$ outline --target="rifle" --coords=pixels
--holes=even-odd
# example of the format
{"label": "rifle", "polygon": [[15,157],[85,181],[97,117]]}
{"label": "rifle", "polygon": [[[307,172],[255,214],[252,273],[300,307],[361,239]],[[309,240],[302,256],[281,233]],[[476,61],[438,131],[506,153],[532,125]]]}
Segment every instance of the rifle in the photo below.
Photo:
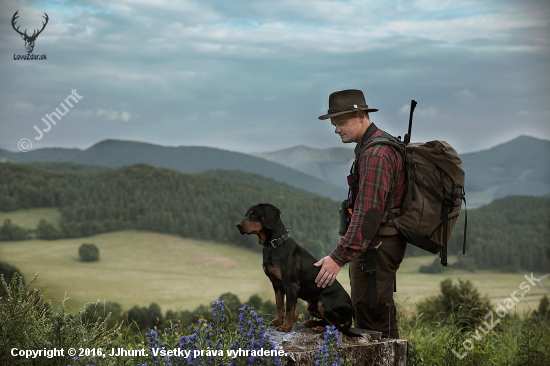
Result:
{"label": "rifle", "polygon": [[411,100],[411,104],[409,121],[408,132],[404,137],[404,141],[405,145],[409,144],[411,135],[412,123],[412,118],[414,110],[417,104],[418,103],[414,100]]}

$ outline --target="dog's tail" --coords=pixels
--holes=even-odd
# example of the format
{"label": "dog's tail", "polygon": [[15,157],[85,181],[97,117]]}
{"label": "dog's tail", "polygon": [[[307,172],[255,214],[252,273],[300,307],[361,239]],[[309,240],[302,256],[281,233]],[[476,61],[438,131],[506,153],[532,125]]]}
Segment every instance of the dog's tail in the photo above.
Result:
{"label": "dog's tail", "polygon": [[350,331],[349,328],[343,328],[339,330],[343,334],[349,337],[363,337],[363,335],[355,333]]}
{"label": "dog's tail", "polygon": [[339,330],[338,331],[345,335],[349,337],[363,337],[363,335],[355,333],[350,331],[351,325],[351,321],[344,323],[344,326],[337,325],[339,326],[335,327]]}

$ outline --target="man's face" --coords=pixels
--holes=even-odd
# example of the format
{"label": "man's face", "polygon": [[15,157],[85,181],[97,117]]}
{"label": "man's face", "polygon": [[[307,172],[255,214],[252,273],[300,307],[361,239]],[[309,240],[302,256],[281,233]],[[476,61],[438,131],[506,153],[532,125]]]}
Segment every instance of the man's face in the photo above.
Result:
{"label": "man's face", "polygon": [[358,143],[368,127],[367,118],[362,114],[359,118],[357,112],[351,112],[342,115],[331,118],[331,124],[335,126],[335,133],[339,135],[343,143],[349,143],[354,142]]}

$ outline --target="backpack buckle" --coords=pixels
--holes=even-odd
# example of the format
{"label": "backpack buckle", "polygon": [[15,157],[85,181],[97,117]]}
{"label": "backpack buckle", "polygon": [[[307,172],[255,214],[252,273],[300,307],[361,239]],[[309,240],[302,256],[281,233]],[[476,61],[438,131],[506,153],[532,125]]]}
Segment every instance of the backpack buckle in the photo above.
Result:
{"label": "backpack buckle", "polygon": [[454,199],[460,199],[464,198],[463,189],[462,187],[458,185],[454,185],[451,197]]}

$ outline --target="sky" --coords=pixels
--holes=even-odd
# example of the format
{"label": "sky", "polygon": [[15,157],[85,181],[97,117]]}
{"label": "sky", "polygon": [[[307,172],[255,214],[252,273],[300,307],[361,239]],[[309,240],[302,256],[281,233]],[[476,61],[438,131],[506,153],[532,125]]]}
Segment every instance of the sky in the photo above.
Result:
{"label": "sky", "polygon": [[[153,0],[27,1],[1,0],[0,11],[0,148],[12,151],[57,147],[86,149],[105,139],[141,141],[164,146],[206,146],[246,153],[277,150],[299,145],[321,148],[354,146],[342,144],[329,121],[317,119],[328,110],[328,94],[343,89],[362,89],[369,107],[380,109],[370,117],[377,126],[397,136],[406,133],[411,99],[418,101],[413,120],[412,141],[446,140],[461,153],[486,149],[524,135],[550,140],[550,3],[546,0],[405,0],[401,1],[287,0],[270,1],[256,0]],[[46,55],[46,60],[17,60],[27,54],[24,41],[10,24],[17,10],[16,27],[30,35],[48,18],[48,23],[36,40],[32,55]],[[66,113],[54,125],[45,118],[57,109]]]}

